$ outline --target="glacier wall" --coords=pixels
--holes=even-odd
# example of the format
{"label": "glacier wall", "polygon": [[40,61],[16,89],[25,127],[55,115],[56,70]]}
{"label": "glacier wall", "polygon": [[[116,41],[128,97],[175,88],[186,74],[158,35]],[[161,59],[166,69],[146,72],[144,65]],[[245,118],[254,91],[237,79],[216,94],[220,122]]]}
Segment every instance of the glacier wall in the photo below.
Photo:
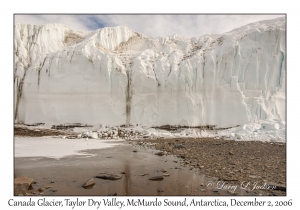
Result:
{"label": "glacier wall", "polygon": [[15,122],[32,123],[48,122],[53,124],[70,123],[107,124],[105,125],[139,124],[151,126],[169,125],[186,125],[190,126],[211,125],[226,127],[255,122],[260,120],[285,122],[286,39],[285,18],[253,23],[223,34],[215,35],[206,35],[189,39],[177,35],[165,37],[149,38],[124,26],[105,28],[94,31],[75,32],[60,24],[50,24],[39,26],[20,24],[15,24],[15,42],[14,49],[15,55],[14,74],[15,96]]}

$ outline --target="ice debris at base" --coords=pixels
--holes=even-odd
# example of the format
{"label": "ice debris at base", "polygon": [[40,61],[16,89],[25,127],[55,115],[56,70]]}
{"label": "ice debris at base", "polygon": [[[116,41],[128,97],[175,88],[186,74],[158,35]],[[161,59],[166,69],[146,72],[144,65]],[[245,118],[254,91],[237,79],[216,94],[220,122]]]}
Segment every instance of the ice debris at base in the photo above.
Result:
{"label": "ice debris at base", "polygon": [[[261,139],[265,136],[273,141],[282,141],[284,132],[286,93],[285,85],[286,77],[286,21],[284,17],[250,24],[222,34],[210,34],[189,39],[176,35],[164,37],[149,38],[124,26],[100,29],[93,31],[79,32],[73,31],[60,24],[34,25],[15,23],[14,56],[15,121],[29,124],[45,122],[55,124],[70,123],[118,125],[127,124],[137,124],[152,127],[166,125],[196,126],[201,125],[215,125],[222,128],[241,125],[241,127],[231,128],[230,134],[225,130],[201,131],[197,129],[185,129],[178,133],[173,133],[156,129],[149,129],[145,135],[166,136],[212,136],[217,132],[228,138],[246,139],[251,137]],[[111,136],[117,138],[115,131],[109,133],[102,131],[98,134],[86,133],[87,138],[106,137]],[[263,122],[260,129],[255,128],[255,122]]]}
{"label": "ice debris at base", "polygon": [[240,126],[228,129],[222,130],[218,130],[216,134],[214,135],[222,137],[225,139],[240,140],[248,140],[253,141],[257,140],[261,141],[282,142],[286,142],[286,126],[284,122],[263,122],[261,123],[249,123],[242,126]]}
{"label": "ice debris at base", "polygon": [[[273,142],[286,142],[285,134],[285,130],[286,131],[284,122],[276,122],[262,121],[259,123],[250,123],[243,125],[234,127],[227,129],[219,128],[215,128],[212,130],[204,130],[197,128],[181,128],[175,129],[171,131],[166,130],[157,128],[152,128],[145,126],[132,126],[128,128],[109,126],[100,129],[96,126],[91,130],[87,130],[80,134],[80,138],[103,139],[107,140],[114,139],[141,140],[167,138],[202,138],[209,137],[219,139],[231,140],[256,141],[254,140]],[[74,131],[77,132],[82,131],[82,129],[74,128]]]}

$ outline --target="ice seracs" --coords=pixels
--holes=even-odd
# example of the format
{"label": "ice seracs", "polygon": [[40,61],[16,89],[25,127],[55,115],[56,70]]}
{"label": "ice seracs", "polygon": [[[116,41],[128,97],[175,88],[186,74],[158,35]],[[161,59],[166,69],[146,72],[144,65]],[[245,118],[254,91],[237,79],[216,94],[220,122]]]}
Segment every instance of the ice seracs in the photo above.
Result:
{"label": "ice seracs", "polygon": [[14,54],[15,122],[22,122],[27,124],[45,122],[56,124],[75,123],[104,124],[114,126],[126,124],[139,124],[147,126],[176,125],[196,126],[203,125],[215,125],[219,127],[228,127],[267,121],[265,129],[277,131],[284,127],[285,118],[286,42],[286,18],[278,18],[273,20],[263,21],[247,25],[223,34],[206,35],[189,39],[177,35],[165,37],[150,38],[123,26],[100,29],[88,32],[75,32],[60,24],[49,24],[42,26],[15,23]]}

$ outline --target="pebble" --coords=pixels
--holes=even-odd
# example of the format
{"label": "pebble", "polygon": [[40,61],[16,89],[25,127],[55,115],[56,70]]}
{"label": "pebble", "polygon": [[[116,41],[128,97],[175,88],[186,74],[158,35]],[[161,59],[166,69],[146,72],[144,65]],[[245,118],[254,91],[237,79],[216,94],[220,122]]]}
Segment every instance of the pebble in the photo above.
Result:
{"label": "pebble", "polygon": [[90,179],[83,184],[82,187],[86,189],[92,188],[95,184],[95,182],[93,178]]}
{"label": "pebble", "polygon": [[163,176],[155,176],[150,178],[149,179],[149,180],[156,181],[160,181],[164,179]]}
{"label": "pebble", "polygon": [[160,151],[160,152],[155,153],[155,155],[162,156],[164,155],[164,153]]}

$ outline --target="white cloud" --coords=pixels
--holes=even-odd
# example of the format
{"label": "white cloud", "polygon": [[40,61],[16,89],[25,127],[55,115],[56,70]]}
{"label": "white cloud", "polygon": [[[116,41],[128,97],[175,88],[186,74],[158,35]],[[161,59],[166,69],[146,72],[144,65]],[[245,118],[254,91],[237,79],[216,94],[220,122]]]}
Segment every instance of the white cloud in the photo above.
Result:
{"label": "white cloud", "polygon": [[223,33],[244,25],[262,20],[271,19],[284,16],[282,15],[109,15],[103,16],[97,16],[97,18],[106,25],[114,26],[121,25],[125,25],[134,30],[142,33],[148,36],[154,37],[157,36],[163,36],[177,34],[188,37],[197,36],[205,34],[214,33]]}
{"label": "white cloud", "polygon": [[15,21],[19,22],[35,24],[56,23],[61,23],[74,30],[94,30],[104,26],[111,27],[120,25],[124,25],[149,37],[166,36],[168,35],[179,34],[186,37],[198,36],[213,33],[223,33],[244,25],[262,20],[271,19],[284,16],[282,15],[193,15],[187,14],[189,15],[15,15]]}

